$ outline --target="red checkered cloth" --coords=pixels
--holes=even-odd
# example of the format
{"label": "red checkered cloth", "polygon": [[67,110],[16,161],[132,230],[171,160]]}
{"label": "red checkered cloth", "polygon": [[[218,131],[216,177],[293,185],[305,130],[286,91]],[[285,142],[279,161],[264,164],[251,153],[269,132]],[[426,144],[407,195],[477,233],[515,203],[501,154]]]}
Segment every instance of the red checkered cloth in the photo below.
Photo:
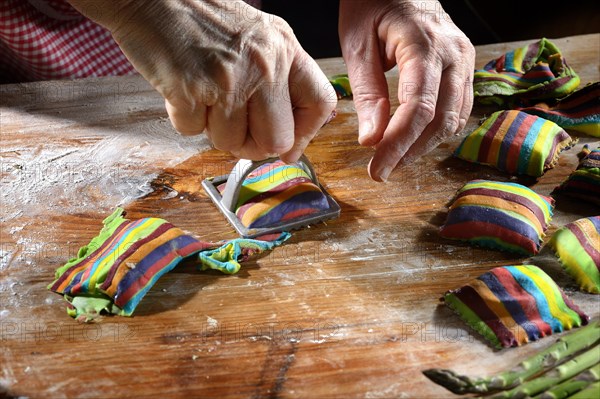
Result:
{"label": "red checkered cloth", "polygon": [[[93,22],[82,15],[65,0],[1,0],[0,5],[0,83],[7,83],[56,79],[63,79],[136,74],[135,70],[120,49],[108,30]],[[260,0],[246,0],[254,6],[260,9]]]}
{"label": "red checkered cloth", "polygon": [[0,5],[0,83],[30,81],[132,74],[137,73],[112,37],[109,31],[81,15],[64,0],[1,0]]}

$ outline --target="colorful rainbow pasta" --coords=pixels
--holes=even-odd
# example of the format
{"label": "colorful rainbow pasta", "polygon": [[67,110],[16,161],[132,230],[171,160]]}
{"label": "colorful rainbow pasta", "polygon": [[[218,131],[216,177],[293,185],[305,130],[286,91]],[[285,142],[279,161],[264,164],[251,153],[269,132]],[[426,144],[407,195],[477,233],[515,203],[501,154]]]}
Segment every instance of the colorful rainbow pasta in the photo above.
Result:
{"label": "colorful rainbow pasta", "polygon": [[444,296],[445,303],[458,314],[460,318],[481,335],[492,345],[497,348],[503,348],[517,346],[557,333],[587,324],[590,318],[577,307],[542,269],[532,265],[496,267],[456,290],[448,291]]}
{"label": "colorful rainbow pasta", "polygon": [[330,77],[329,80],[336,92],[337,98],[340,99],[352,96],[352,92],[348,75],[346,74],[335,75]]}
{"label": "colorful rainbow pasta", "polygon": [[527,113],[539,116],[552,121],[563,128],[584,133],[594,137],[600,137],[600,81],[592,84],[589,84],[563,98],[553,102],[551,101],[543,102],[530,106],[521,107],[517,109]]}
{"label": "colorful rainbow pasta", "polygon": [[551,247],[565,269],[575,280],[579,285],[582,290],[596,294],[600,294],[600,216],[594,216],[577,220],[564,226],[555,232],[548,244]]}
{"label": "colorful rainbow pasta", "polygon": [[548,39],[544,38],[537,42],[509,52],[496,59],[492,60],[480,70],[476,70],[474,76],[474,94],[476,99],[483,103],[501,105],[506,105],[510,100],[530,101],[559,98],[566,96],[579,86],[580,79],[573,69],[569,67],[557,46]]}
{"label": "colorful rainbow pasta", "polygon": [[554,199],[539,195],[530,189],[517,183],[507,183],[484,180],[474,180],[469,182],[458,191],[449,208],[449,212],[445,223],[440,230],[440,235],[445,238],[463,241],[474,245],[525,255],[533,255],[538,253],[544,236],[552,217]]}
{"label": "colorful rainbow pasta", "polygon": [[542,176],[546,170],[553,168],[557,162],[561,151],[571,147],[577,140],[572,139],[564,130],[553,122],[521,111],[510,110],[495,112],[480,126],[467,136],[463,140],[454,153],[455,156],[467,161],[491,166],[510,173],[538,177]]}
{"label": "colorful rainbow pasta", "polygon": [[[272,163],[266,163],[249,174],[242,184],[235,213],[244,226],[251,228],[261,228],[273,226],[280,222],[289,221],[324,210],[329,209],[329,204],[326,197],[317,185],[313,183],[311,177],[299,166],[287,164],[279,160]],[[226,183],[218,187],[219,191],[223,193]]]}
{"label": "colorful rainbow pasta", "polygon": [[133,221],[124,218],[124,210],[118,207],[113,214],[104,220],[104,226],[98,236],[92,239],[90,243],[79,250],[78,255],[56,271],[55,281],[48,286],[50,290],[62,295],[68,303],[67,312],[80,321],[88,322],[96,318],[101,312],[128,316],[132,315],[140,301],[161,276],[173,269],[184,259],[194,256],[201,270],[212,269],[229,274],[236,273],[240,267],[239,262],[246,260],[249,256],[272,248],[289,238],[289,233],[269,237],[274,241],[240,239],[217,243],[202,242],[162,219],[156,218],[145,218]]}
{"label": "colorful rainbow pasta", "polygon": [[586,201],[600,205],[600,147],[593,150],[586,144],[578,155],[580,159],[577,169],[558,187],[553,192],[553,194],[560,194],[575,198],[582,199]]}

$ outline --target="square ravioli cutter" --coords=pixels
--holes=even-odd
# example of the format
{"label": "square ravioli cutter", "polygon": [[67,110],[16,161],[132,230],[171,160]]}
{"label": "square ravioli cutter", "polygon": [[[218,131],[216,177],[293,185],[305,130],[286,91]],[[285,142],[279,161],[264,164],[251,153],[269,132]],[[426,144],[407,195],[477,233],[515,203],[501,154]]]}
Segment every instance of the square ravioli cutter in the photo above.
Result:
{"label": "square ravioli cutter", "polygon": [[[265,164],[276,162],[280,158],[270,158],[259,161],[253,161],[245,159],[239,160],[230,174],[214,177],[210,177],[203,180],[202,185],[204,189],[218,208],[242,238],[254,238],[264,235],[279,232],[287,232],[321,222],[339,217],[341,209],[337,202],[331,197],[318,181],[316,174],[312,165],[304,154],[294,165],[299,167],[310,176],[312,182],[321,190],[329,205],[327,209],[288,220],[282,221],[268,227],[254,228],[249,228],[244,225],[235,213],[241,187],[244,181],[250,173]],[[218,187],[226,182],[225,188],[221,194]]]}

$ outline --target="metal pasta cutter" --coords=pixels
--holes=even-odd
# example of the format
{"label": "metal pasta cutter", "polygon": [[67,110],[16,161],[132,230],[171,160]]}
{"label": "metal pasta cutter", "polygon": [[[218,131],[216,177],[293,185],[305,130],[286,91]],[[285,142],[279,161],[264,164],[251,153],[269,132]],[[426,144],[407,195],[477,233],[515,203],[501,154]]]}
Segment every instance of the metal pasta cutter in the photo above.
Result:
{"label": "metal pasta cutter", "polygon": [[[340,207],[336,202],[319,183],[314,169],[307,157],[303,155],[295,164],[305,171],[310,177],[313,183],[321,190],[328,202],[328,209],[291,219],[279,222],[272,226],[257,228],[249,228],[243,225],[235,212],[242,184],[250,173],[265,164],[275,162],[279,158],[270,158],[259,161],[255,161],[240,159],[230,174],[214,177],[210,177],[203,180],[202,185],[214,203],[225,216],[229,222],[243,238],[252,238],[271,233],[295,230],[319,222],[339,217]],[[225,188],[221,194],[218,187],[226,182]]]}

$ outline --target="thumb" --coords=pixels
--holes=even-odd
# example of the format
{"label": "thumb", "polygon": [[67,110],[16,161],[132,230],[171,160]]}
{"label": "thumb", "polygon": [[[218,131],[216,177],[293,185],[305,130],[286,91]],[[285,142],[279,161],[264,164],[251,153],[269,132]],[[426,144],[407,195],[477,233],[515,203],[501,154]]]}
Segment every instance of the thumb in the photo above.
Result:
{"label": "thumb", "polygon": [[354,104],[358,115],[359,127],[359,144],[370,146],[377,144],[382,138],[390,118],[390,105],[388,88],[381,59],[375,37],[371,35],[367,43],[362,43],[358,45],[342,46],[344,59],[346,63],[352,91]]}

